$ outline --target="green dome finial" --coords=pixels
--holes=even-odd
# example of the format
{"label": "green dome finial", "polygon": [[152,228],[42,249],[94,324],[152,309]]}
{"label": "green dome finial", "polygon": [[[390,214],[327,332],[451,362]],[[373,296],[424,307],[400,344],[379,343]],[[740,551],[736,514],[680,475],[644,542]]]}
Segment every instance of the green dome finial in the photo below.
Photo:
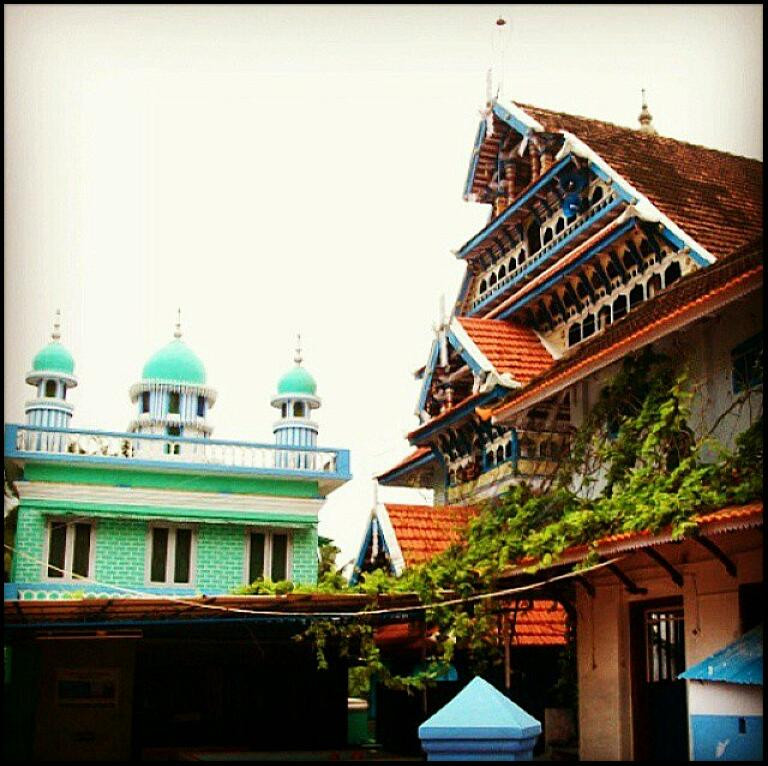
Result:
{"label": "green dome finial", "polygon": [[205,367],[199,358],[181,339],[180,309],[178,309],[176,326],[174,332],[174,340],[155,353],[144,366],[142,373],[142,380],[157,380],[198,385],[204,385],[206,381]]}
{"label": "green dome finial", "polygon": [[55,315],[54,326],[52,334],[52,341],[37,353],[33,360],[32,366],[33,372],[44,371],[60,372],[71,376],[74,371],[74,360],[71,354],[60,342],[61,335],[60,330],[60,317],[61,313],[58,308]]}
{"label": "green dome finial", "polygon": [[301,352],[301,340],[300,333],[297,337],[297,344],[296,353],[294,359],[297,366],[282,376],[278,382],[278,395],[290,395],[290,394],[315,396],[317,387],[314,378],[306,369],[301,366],[303,359]]}

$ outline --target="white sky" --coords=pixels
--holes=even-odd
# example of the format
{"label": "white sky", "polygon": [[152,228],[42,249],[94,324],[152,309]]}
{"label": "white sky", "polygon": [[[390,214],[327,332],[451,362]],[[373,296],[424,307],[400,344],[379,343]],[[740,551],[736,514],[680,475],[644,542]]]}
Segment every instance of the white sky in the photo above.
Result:
{"label": "white sky", "polygon": [[[306,366],[318,380],[320,444],[351,448],[354,480],[332,495],[322,512],[320,531],[342,545],[341,563],[355,554],[372,501],[372,478],[410,452],[403,436],[417,424],[413,412],[419,387],[411,373],[426,361],[440,294],[452,305],[463,271],[450,252],[484,225],[488,208],[463,202],[461,196],[493,51],[494,20],[500,13],[513,21],[504,67],[502,97],[636,127],[643,86],[660,133],[745,156],[762,158],[762,7],[758,5],[513,6],[504,4],[400,6],[5,6],[5,420],[23,423],[23,403],[33,392],[23,381],[33,356],[49,339],[54,311],[62,308],[62,340],[74,355],[80,384],[71,397],[76,406],[73,426],[125,430],[132,414],[127,392],[149,355],[171,339],[177,306],[181,306],[184,338],[201,357],[220,396],[211,414],[215,437],[270,442],[276,412],[268,405],[278,377],[291,366],[297,330],[302,333]],[[381,488],[381,500],[425,502],[427,493]]]}

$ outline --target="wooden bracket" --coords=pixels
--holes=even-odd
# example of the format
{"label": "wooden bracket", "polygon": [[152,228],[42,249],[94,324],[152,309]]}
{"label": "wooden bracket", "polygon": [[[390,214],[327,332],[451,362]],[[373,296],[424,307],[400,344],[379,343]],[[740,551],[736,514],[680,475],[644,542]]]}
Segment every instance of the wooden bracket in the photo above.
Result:
{"label": "wooden bracket", "polygon": [[635,582],[628,577],[616,564],[610,564],[606,566],[624,585],[626,590],[631,594],[636,595],[647,594],[647,588],[637,586]]}
{"label": "wooden bracket", "polygon": [[713,554],[724,566],[728,574],[732,577],[737,577],[737,569],[735,563],[713,542],[707,538],[700,536],[693,536],[692,539]]}
{"label": "wooden bracket", "polygon": [[582,575],[575,575],[573,578],[576,582],[583,586],[590,598],[595,598],[595,590],[594,586],[587,578]]}
{"label": "wooden bracket", "polygon": [[667,571],[674,583],[679,587],[683,587],[683,575],[672,565],[657,551],[651,548],[646,548],[642,551],[660,566]]}

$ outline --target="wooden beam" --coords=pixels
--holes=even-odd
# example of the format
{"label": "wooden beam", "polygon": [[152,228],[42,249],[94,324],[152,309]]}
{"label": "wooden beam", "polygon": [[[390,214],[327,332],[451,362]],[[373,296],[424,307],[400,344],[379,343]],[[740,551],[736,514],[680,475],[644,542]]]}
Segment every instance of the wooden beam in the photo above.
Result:
{"label": "wooden beam", "polygon": [[624,585],[625,589],[631,594],[636,595],[640,595],[647,594],[647,588],[637,586],[635,582],[630,578],[615,564],[608,564],[607,567]]}
{"label": "wooden beam", "polygon": [[735,578],[737,575],[737,569],[735,564],[714,542],[703,536],[696,535],[691,538],[715,556],[723,565],[730,576]]}
{"label": "wooden beam", "polygon": [[595,598],[595,590],[594,586],[585,576],[581,575],[575,575],[573,578],[575,582],[579,583],[586,591],[590,598]]}
{"label": "wooden beam", "polygon": [[672,565],[657,551],[652,548],[645,548],[643,550],[646,555],[667,571],[674,583],[679,587],[683,587],[683,575]]}

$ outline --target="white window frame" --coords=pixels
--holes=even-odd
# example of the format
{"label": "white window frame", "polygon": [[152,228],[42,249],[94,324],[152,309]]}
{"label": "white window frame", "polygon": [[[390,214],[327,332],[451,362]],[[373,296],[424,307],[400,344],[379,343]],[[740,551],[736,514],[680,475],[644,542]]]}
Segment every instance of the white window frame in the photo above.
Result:
{"label": "white window frame", "polygon": [[243,571],[243,580],[246,585],[251,585],[250,574],[251,534],[256,533],[261,533],[265,535],[264,566],[262,577],[266,580],[268,574],[271,581],[272,553],[272,534],[283,534],[287,536],[286,562],[286,580],[292,580],[293,530],[282,528],[247,527],[245,531],[245,551]]}
{"label": "white window frame", "polygon": [[[94,519],[85,517],[74,517],[70,519],[62,517],[49,517],[46,522],[43,550],[43,559],[44,563],[42,579],[47,582],[64,582],[68,583],[85,581],[81,576],[74,577],[72,571],[74,552],[75,533],[74,529],[76,524],[88,524],[90,528],[88,569],[87,578],[92,578],[95,571],[95,565],[96,523]],[[50,542],[53,523],[66,525],[65,555],[64,566],[65,573],[61,577],[49,576],[48,572],[49,566]]]}
{"label": "white window frame", "polygon": [[[192,524],[163,523],[149,523],[147,529],[145,551],[145,586],[150,587],[178,587],[193,586],[196,580],[197,527]],[[174,582],[173,575],[175,564],[176,542],[176,532],[179,528],[191,530],[189,577],[188,582]],[[161,581],[155,581],[151,579],[152,548],[153,542],[153,531],[157,528],[164,528],[169,530],[165,574],[165,579]]]}

